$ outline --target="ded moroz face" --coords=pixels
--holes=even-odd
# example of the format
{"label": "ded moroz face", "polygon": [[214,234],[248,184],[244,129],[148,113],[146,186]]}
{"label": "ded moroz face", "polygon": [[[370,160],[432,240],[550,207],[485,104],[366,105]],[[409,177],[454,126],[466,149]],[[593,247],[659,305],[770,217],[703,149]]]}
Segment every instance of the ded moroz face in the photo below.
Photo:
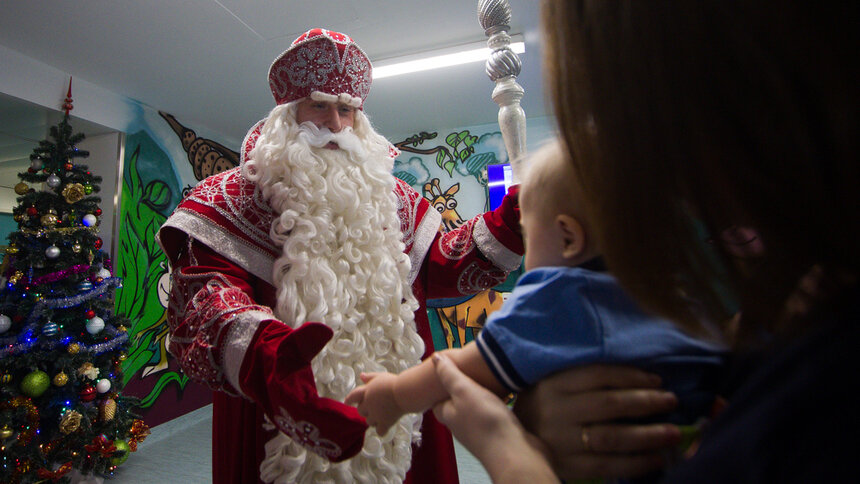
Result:
{"label": "ded moroz face", "polygon": [[[338,133],[346,127],[353,127],[355,118],[355,108],[346,104],[326,101],[317,101],[310,98],[305,98],[297,104],[296,121],[299,124],[308,121],[312,123],[319,128],[326,128],[334,133]],[[337,143],[332,142],[325,148],[332,149],[338,149]]]}

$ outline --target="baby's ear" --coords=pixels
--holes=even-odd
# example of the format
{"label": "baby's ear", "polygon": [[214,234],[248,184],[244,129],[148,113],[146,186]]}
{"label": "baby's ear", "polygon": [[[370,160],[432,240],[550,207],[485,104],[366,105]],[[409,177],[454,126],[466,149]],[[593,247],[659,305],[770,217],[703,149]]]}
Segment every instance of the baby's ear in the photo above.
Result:
{"label": "baby's ear", "polygon": [[563,241],[562,256],[567,259],[573,259],[582,255],[586,248],[587,243],[585,230],[578,220],[571,216],[564,214],[556,215],[556,221],[563,237]]}

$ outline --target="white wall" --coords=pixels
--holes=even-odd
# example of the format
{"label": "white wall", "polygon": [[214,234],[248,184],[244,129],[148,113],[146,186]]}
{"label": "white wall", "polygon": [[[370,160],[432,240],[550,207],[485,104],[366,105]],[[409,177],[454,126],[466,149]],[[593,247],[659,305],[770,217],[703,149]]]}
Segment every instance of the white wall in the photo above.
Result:
{"label": "white wall", "polygon": [[[60,110],[68,88],[69,74],[0,45],[0,92],[55,110]],[[122,132],[134,119],[137,103],[129,99],[107,90],[80,78],[73,78],[73,115]]]}

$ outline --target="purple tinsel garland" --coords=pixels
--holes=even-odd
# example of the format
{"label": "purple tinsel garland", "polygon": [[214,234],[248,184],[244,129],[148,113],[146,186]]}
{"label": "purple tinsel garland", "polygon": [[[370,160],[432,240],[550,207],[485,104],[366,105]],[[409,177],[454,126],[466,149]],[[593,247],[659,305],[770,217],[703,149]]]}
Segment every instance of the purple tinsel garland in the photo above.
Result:
{"label": "purple tinsel garland", "polygon": [[87,272],[91,266],[82,264],[80,265],[72,266],[64,270],[44,275],[36,278],[29,282],[31,284],[39,284],[56,282],[72,274],[77,274]]}

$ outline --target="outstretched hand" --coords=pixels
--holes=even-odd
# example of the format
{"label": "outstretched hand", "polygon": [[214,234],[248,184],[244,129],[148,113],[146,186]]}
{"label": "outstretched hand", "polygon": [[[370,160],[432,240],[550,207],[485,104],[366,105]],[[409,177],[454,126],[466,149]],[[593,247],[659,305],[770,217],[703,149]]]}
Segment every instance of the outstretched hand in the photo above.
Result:
{"label": "outstretched hand", "polygon": [[394,391],[394,382],[397,377],[395,374],[374,372],[375,373],[361,373],[360,378],[366,384],[352,390],[345,399],[346,404],[356,406],[359,414],[364,417],[369,425],[376,427],[377,433],[383,435],[405,414],[397,403]]}
{"label": "outstretched hand", "polygon": [[460,371],[450,358],[436,352],[432,356],[438,378],[451,397],[433,407],[437,418],[450,429],[456,438],[483,464],[494,483],[523,482],[527,479],[534,484],[559,482],[543,453],[544,446],[538,439],[527,433],[511,411],[498,397],[478,384]]}

